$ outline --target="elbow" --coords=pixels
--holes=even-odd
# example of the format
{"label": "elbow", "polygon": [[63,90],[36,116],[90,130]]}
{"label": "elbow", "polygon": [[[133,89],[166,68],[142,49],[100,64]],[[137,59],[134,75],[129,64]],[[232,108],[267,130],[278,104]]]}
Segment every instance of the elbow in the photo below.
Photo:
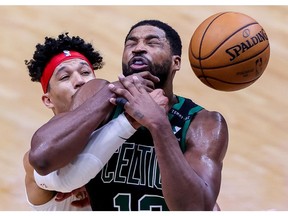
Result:
{"label": "elbow", "polygon": [[220,208],[217,203],[217,198],[219,194],[219,190],[218,189],[216,193],[212,188],[206,188],[207,190],[205,194],[205,191],[203,195],[204,200],[204,204],[203,206],[205,211],[215,211],[218,207],[220,210]]}
{"label": "elbow", "polygon": [[50,173],[49,163],[47,159],[44,158],[46,157],[39,156],[36,152],[30,151],[29,156],[29,162],[32,166],[37,172],[38,174],[42,175],[46,175]]}
{"label": "elbow", "polygon": [[29,152],[29,162],[34,169],[41,175],[46,175],[50,173],[51,171],[51,167],[52,163],[50,159],[49,158],[49,150],[43,147],[43,146],[47,146],[47,143],[42,143],[35,135],[32,139],[31,144],[31,148]]}

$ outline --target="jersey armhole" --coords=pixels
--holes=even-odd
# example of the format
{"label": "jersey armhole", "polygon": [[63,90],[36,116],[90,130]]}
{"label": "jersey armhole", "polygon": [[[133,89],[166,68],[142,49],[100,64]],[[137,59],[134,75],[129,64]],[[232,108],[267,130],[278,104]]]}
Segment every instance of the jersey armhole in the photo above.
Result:
{"label": "jersey armhole", "polygon": [[182,131],[182,134],[180,146],[183,153],[185,152],[187,148],[186,143],[186,138],[187,132],[191,122],[195,116],[199,111],[203,109],[204,108],[198,105],[197,106],[191,109],[188,114],[190,116],[189,120],[185,121]]}

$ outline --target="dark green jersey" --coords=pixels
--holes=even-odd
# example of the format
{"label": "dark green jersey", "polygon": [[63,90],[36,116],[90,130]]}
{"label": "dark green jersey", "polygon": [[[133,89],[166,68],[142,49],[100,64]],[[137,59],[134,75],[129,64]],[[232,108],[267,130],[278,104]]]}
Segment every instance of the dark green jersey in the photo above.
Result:
{"label": "dark green jersey", "polygon": [[[92,209],[102,211],[115,211],[113,210],[126,211],[155,210],[163,211],[168,209],[162,194],[161,178],[152,138],[150,133],[146,128],[142,127],[137,130],[134,135],[129,138],[115,153],[99,174],[87,184],[86,188],[90,197]],[[187,130],[196,113],[203,108],[194,103],[189,99],[177,96],[179,102],[173,106],[169,112],[168,116],[174,133],[178,140],[182,151],[185,152],[185,139]],[[118,108],[115,113],[114,118],[118,116],[120,112]]]}

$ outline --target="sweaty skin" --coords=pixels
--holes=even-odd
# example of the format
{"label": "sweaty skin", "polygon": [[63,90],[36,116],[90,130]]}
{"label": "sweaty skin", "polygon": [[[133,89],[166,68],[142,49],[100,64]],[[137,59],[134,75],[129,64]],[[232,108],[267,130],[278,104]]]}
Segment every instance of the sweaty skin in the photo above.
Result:
{"label": "sweaty skin", "polygon": [[[228,142],[228,128],[225,120],[220,113],[203,109],[197,113],[189,127],[186,136],[186,150],[183,155],[177,140],[171,129],[166,113],[153,102],[136,77],[133,80],[120,77],[120,81],[125,87],[125,89],[119,88],[110,84],[110,89],[119,96],[127,99],[128,101],[125,105],[125,111],[138,122],[149,130],[152,136],[161,175],[162,191],[169,210],[214,210],[217,206],[216,201],[219,193],[221,182],[221,175],[223,160],[227,150]],[[176,73],[180,69],[181,59],[179,55],[172,53],[172,42],[166,36],[166,32],[162,29],[156,26],[144,24],[136,27],[131,30],[127,36],[122,58],[123,71],[124,75],[132,74],[143,70],[147,70],[161,78],[158,87],[162,88],[169,100],[169,108],[179,101],[173,92],[173,80]]]}
{"label": "sweaty skin", "polygon": [[[183,154],[179,147],[179,143],[173,133],[165,111],[156,104],[142,87],[136,76],[132,82],[122,78],[120,80],[127,90],[125,91],[112,85],[109,86],[112,91],[128,100],[124,107],[126,112],[142,125],[148,128],[153,138],[156,153],[161,173],[163,195],[170,210],[215,210],[220,208],[215,204],[219,192],[223,159],[227,149],[228,139],[228,131],[226,122],[220,114],[216,112],[210,112],[206,110],[200,111],[189,127],[186,139],[187,151]],[[109,100],[115,104],[115,97]]]}
{"label": "sweaty skin", "polygon": [[[171,48],[173,41],[169,41],[163,29],[149,25],[143,25],[135,28],[130,32],[125,43],[122,60],[123,68],[123,74],[129,78],[120,78],[120,84],[108,85],[77,108],[50,121],[37,131],[32,140],[32,150],[30,154],[30,160],[37,169],[44,174],[59,168],[67,163],[84,148],[92,131],[102,123],[111,109],[109,99],[114,98],[115,94],[128,100],[124,107],[126,112],[138,122],[149,130],[152,136],[158,163],[160,169],[163,195],[170,210],[210,210],[214,208],[220,190],[222,166],[228,143],[228,132],[227,125],[222,115],[217,112],[211,112],[204,109],[197,113],[188,129],[185,143],[187,148],[184,155],[180,149],[178,141],[173,133],[165,111],[156,104],[145,89],[139,82],[139,74],[146,70],[151,75],[156,75],[161,78],[156,87],[162,89],[169,100],[169,109],[178,102],[176,96],[173,92],[173,79],[181,64],[181,56],[172,53]],[[63,156],[63,152],[70,152],[64,156]],[[67,127],[63,127],[63,122]],[[57,147],[53,144],[57,143]]]}
{"label": "sweaty skin", "polygon": [[[58,201],[61,201],[73,195],[77,197],[82,196],[83,198],[73,202],[70,204],[80,209],[81,211],[81,208],[90,205],[89,199],[87,195],[83,197],[83,194],[87,194],[87,193],[84,187],[76,189],[69,193],[58,193],[54,191],[45,190],[39,187],[36,183],[34,177],[34,169],[29,162],[29,151],[25,153],[23,160],[23,164],[26,172],[25,178],[25,182],[27,197],[30,203],[34,205],[41,205],[45,204],[54,198]],[[73,97],[73,101],[72,104],[71,109],[75,109],[86,100],[93,95],[107,84],[108,82],[104,80],[97,79],[93,79],[81,87]]]}
{"label": "sweaty skin", "polygon": [[[23,161],[26,172],[25,183],[26,183],[27,195],[30,203],[37,205],[41,205],[46,203],[52,199],[56,194],[56,200],[60,201],[65,199],[73,194],[78,197],[86,192],[85,188],[80,188],[84,184],[80,183],[76,188],[78,188],[74,190],[70,193],[57,193],[57,196],[55,191],[48,190],[44,190],[38,187],[34,179],[33,174],[33,167],[29,164],[28,157],[28,151],[24,157]],[[73,97],[73,102],[71,107],[71,111],[79,106],[85,101],[96,93],[108,83],[106,80],[97,79],[93,79],[81,87]],[[168,99],[163,96],[163,90],[157,89],[150,93],[151,97],[162,107],[167,110],[167,105]],[[72,205],[80,207],[90,204],[87,195],[80,200],[72,202]],[[129,118],[131,123],[134,128],[137,128],[141,125],[133,119],[127,115]],[[89,172],[94,173],[95,171],[94,169]],[[91,179],[86,179],[85,182],[87,182]],[[72,163],[75,165],[78,163]],[[71,176],[72,179],[75,176]]]}
{"label": "sweaty skin", "polygon": [[[92,85],[95,86],[95,94],[78,107],[68,112],[58,114],[53,117],[45,124],[38,129],[34,134],[31,141],[31,149],[29,153],[29,161],[36,171],[40,174],[45,175],[64,166],[74,159],[76,155],[80,153],[88,142],[91,133],[102,124],[115,106],[108,101],[114,94],[109,90],[107,81],[100,81],[106,83],[101,90],[97,90],[97,85]],[[148,72],[142,72],[137,75],[148,91],[151,92],[154,87],[154,82],[158,82],[160,80]],[[118,82],[114,82],[115,85],[122,85]],[[75,103],[80,103],[80,101]]]}

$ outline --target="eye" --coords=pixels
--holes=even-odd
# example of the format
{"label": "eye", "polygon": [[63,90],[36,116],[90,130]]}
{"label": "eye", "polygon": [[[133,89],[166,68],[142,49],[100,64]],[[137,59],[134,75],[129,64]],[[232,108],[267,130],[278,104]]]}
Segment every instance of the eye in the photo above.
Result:
{"label": "eye", "polygon": [[69,79],[69,75],[66,74],[66,75],[61,76],[59,80],[62,81],[68,80]]}
{"label": "eye", "polygon": [[82,71],[81,74],[85,76],[90,75],[92,73],[89,71]]}
{"label": "eye", "polygon": [[125,47],[131,47],[137,44],[137,42],[133,40],[127,40],[125,44]]}
{"label": "eye", "polygon": [[160,45],[161,43],[161,41],[159,39],[155,38],[151,39],[147,42],[147,44],[152,45]]}

